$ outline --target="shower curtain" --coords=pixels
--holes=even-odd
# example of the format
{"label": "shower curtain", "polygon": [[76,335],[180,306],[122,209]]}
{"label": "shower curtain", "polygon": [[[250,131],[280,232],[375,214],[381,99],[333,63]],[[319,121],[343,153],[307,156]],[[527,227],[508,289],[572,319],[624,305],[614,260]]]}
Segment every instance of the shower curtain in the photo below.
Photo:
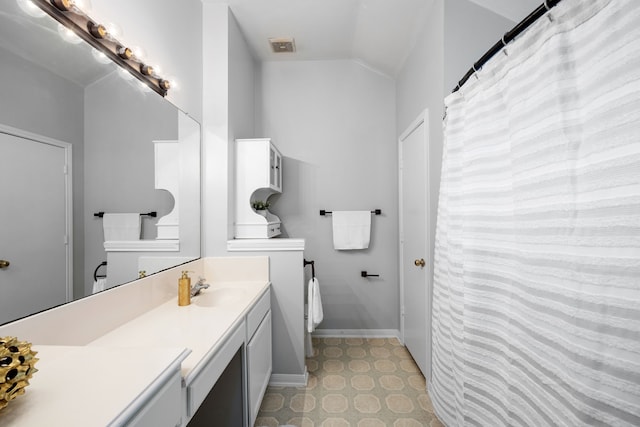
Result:
{"label": "shower curtain", "polygon": [[433,362],[430,392],[437,415],[448,426],[640,426],[640,0],[564,0],[499,53],[459,90],[446,98],[445,142],[436,238],[433,311]]}

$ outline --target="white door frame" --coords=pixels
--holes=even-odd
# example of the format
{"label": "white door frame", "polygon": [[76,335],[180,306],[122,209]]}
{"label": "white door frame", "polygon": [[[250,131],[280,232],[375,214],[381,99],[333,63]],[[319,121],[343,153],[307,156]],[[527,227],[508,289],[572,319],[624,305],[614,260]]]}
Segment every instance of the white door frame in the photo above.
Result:
{"label": "white door frame", "polygon": [[[428,169],[429,138],[429,110],[425,108],[398,138],[398,156],[399,162],[398,166],[399,198],[399,267],[401,316],[400,329],[401,337],[403,344],[405,339],[404,302],[405,290],[403,266],[404,262],[404,243],[403,202],[403,166],[402,162],[403,156],[403,141],[416,130],[419,126],[424,124],[424,134],[425,154],[424,163]],[[425,246],[427,251],[426,255],[427,266],[432,265],[433,255],[433,249],[431,246],[431,234],[429,223],[430,206],[431,202],[429,173],[427,168],[425,176],[425,189],[426,193],[425,202]],[[432,298],[432,281],[433,273],[429,267],[426,275],[425,273],[425,284],[427,299],[425,302],[425,307],[431,314]],[[431,319],[429,315],[426,327],[427,336],[426,338],[429,351],[432,348],[431,341]],[[426,382],[430,382],[431,372],[431,350],[427,354],[427,364],[429,371]]]}
{"label": "white door frame", "polygon": [[66,166],[65,175],[65,196],[66,206],[65,221],[66,235],[65,239],[66,257],[66,299],[69,303],[73,298],[73,204],[72,171],[72,144],[34,133],[2,124],[0,124],[0,132],[12,136],[31,140],[35,142],[55,146],[64,149]]}

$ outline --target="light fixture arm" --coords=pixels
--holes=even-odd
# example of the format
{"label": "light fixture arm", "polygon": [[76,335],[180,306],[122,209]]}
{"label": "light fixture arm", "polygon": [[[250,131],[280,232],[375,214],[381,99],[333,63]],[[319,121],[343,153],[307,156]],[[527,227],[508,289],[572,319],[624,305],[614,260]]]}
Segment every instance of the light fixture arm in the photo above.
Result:
{"label": "light fixture arm", "polygon": [[68,7],[74,4],[69,0],[32,0],[34,4],[61,24],[72,31],[91,46],[104,54],[114,62],[126,70],[139,80],[162,96],[166,96],[171,83],[155,74],[152,67],[144,63],[138,58],[131,54],[127,55],[122,53],[132,51],[113,37],[108,37],[104,26],[97,23],[84,13],[80,11],[75,7]]}

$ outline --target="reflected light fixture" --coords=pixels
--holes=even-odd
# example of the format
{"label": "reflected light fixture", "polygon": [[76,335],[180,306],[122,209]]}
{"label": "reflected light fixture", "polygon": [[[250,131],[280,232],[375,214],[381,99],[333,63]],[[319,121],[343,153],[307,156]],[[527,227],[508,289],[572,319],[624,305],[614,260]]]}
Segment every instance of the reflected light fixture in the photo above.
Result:
{"label": "reflected light fixture", "polygon": [[29,15],[34,17],[39,18],[46,16],[46,13],[39,8],[39,7],[34,4],[32,0],[17,0],[17,3],[22,10]]}
{"label": "reflected light fixture", "polygon": [[26,12],[29,3],[58,21],[64,28],[64,32],[60,31],[67,42],[69,37],[83,40],[123,69],[124,73],[135,77],[144,85],[164,97],[167,93],[171,86],[168,80],[159,76],[154,68],[141,59],[141,55],[136,55],[133,50],[117,40],[114,35],[109,32],[109,25],[103,25],[91,19],[85,12],[80,9],[80,0],[19,0],[17,1]]}
{"label": "reflected light fixture", "polygon": [[78,44],[82,42],[82,39],[75,33],[70,29],[61,24],[58,24],[57,31],[61,38],[65,41],[72,44]]}

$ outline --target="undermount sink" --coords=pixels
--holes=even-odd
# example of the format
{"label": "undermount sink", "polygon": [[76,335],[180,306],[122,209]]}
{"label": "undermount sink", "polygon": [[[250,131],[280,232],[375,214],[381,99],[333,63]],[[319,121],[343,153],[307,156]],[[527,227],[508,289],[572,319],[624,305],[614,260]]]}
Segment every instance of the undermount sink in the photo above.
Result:
{"label": "undermount sink", "polygon": [[196,296],[192,298],[191,303],[203,307],[221,307],[236,303],[243,299],[246,294],[246,290],[232,287],[224,287],[220,288],[216,288],[203,290]]}

